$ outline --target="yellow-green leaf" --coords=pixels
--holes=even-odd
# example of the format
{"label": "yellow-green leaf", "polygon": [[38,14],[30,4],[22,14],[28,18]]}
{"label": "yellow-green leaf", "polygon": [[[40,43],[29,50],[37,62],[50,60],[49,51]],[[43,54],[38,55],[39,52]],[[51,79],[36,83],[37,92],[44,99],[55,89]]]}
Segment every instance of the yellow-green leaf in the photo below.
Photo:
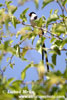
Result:
{"label": "yellow-green leaf", "polygon": [[56,59],[57,55],[55,54],[53,54],[52,57],[52,62],[55,66],[56,64]]}
{"label": "yellow-green leaf", "polygon": [[0,3],[0,7],[2,7],[4,5]]}
{"label": "yellow-green leaf", "polygon": [[39,4],[39,0],[34,0],[36,8],[38,8]]}
{"label": "yellow-green leaf", "polygon": [[26,8],[20,15],[20,17],[24,23],[25,22],[27,21],[26,15],[26,11],[27,12],[29,8]]}
{"label": "yellow-green leaf", "polygon": [[26,72],[28,68],[33,67],[33,62],[30,63],[30,64],[26,66],[24,70],[21,72],[21,76],[22,80],[24,80],[26,76]]}
{"label": "yellow-green leaf", "polygon": [[39,77],[39,79],[42,79],[44,76],[45,72],[45,68],[43,62],[42,61],[38,64],[37,69]]}
{"label": "yellow-green leaf", "polygon": [[9,5],[8,8],[8,10],[10,14],[14,14],[17,9],[17,7],[13,5]]}
{"label": "yellow-green leaf", "polygon": [[43,8],[48,4],[53,1],[55,0],[43,0],[42,8]]}

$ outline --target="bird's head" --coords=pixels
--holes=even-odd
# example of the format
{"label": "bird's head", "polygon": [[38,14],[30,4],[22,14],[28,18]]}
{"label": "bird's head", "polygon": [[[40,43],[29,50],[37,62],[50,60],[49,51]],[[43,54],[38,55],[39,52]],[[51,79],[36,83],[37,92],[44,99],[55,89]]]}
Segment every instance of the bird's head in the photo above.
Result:
{"label": "bird's head", "polygon": [[30,12],[29,15],[30,17],[35,16],[36,16],[36,13],[34,12]]}
{"label": "bird's head", "polygon": [[31,26],[32,24],[33,28],[36,24],[36,22],[35,22],[38,18],[35,12],[30,12],[29,14]]}
{"label": "bird's head", "polygon": [[38,18],[35,12],[30,12],[29,14],[30,20],[36,20]]}

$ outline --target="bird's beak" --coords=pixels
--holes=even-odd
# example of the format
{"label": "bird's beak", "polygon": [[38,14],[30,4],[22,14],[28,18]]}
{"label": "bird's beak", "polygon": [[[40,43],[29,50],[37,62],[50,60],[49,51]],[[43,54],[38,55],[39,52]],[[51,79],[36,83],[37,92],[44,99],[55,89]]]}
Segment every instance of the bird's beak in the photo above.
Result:
{"label": "bird's beak", "polygon": [[29,15],[30,17],[30,12]]}

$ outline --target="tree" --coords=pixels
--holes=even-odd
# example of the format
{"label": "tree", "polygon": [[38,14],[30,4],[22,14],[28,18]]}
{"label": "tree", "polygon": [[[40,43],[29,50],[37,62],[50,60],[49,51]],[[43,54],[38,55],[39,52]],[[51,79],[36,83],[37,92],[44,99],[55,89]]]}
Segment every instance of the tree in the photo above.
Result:
{"label": "tree", "polygon": [[[44,8],[52,3],[56,2],[56,3],[60,8],[62,13],[60,14],[58,14],[59,9],[56,9],[54,12],[52,8],[50,11],[50,14],[48,18],[46,20],[45,16],[42,16],[36,23],[38,24],[34,28],[32,32],[32,27],[30,24],[26,24],[27,19],[26,14],[29,9],[29,8],[24,9],[20,15],[18,19],[17,16],[15,16],[16,11],[20,10],[18,8],[22,5],[23,7],[26,2],[30,2],[33,0],[18,0],[18,5],[16,6],[15,7],[12,3],[12,1],[6,0],[5,1],[4,3],[0,3],[0,63],[2,62],[3,58],[7,59],[8,64],[4,68],[4,65],[2,69],[0,66],[0,100],[14,100],[12,99],[18,100],[21,98],[24,100],[28,99],[29,100],[29,96],[34,100],[56,100],[58,97],[58,100],[65,100],[65,97],[67,97],[67,58],[65,58],[66,66],[66,68],[64,72],[62,74],[60,70],[55,71],[45,72],[45,67],[46,67],[42,61],[39,62],[41,63],[37,63],[35,64],[32,60],[24,69],[20,74],[21,74],[21,80],[14,80],[14,77],[7,80],[5,76],[4,77],[4,73],[8,67],[9,66],[13,69],[16,62],[14,62],[12,61],[13,57],[17,57],[23,61],[29,61],[29,59],[25,58],[25,56],[29,50],[35,50],[40,53],[41,53],[42,49],[47,51],[49,55],[48,54],[48,58],[50,54],[51,56],[52,63],[48,62],[47,64],[51,67],[50,68],[54,69],[55,65],[56,65],[57,55],[62,55],[62,52],[66,53],[66,56],[67,56],[66,50],[67,52],[67,46],[66,48],[67,42],[67,36],[66,38],[67,32],[67,15],[66,17],[67,12],[66,3],[67,5],[67,0],[43,0],[42,7],[41,9],[45,9]],[[35,67],[37,71],[39,78],[38,80],[29,82],[24,82],[25,79],[27,74],[26,73],[27,70],[32,67]],[[51,46],[50,48],[42,48],[41,45],[46,39],[49,39]],[[44,31],[44,35],[40,38],[39,37],[37,41],[35,47],[33,47],[34,42],[36,37],[40,34],[40,30],[38,29],[42,29]],[[27,39],[32,41],[31,44],[33,46],[22,46],[22,43]],[[32,1],[35,3],[36,9],[38,9],[39,5],[39,1],[37,0]],[[11,28],[11,27],[13,28],[14,27],[17,31],[17,33],[12,33]],[[23,25],[20,30],[17,30],[18,26],[19,25]],[[31,90],[33,91],[29,91],[28,85],[30,84],[31,86]],[[26,98],[22,98],[23,95],[27,96]],[[7,53],[9,57],[6,58],[6,57]],[[17,39],[20,42],[16,42]],[[16,40],[13,38],[16,37]],[[42,78],[45,77],[45,79]],[[36,96],[40,96],[41,97],[39,97]],[[12,91],[13,93],[10,92]]]}

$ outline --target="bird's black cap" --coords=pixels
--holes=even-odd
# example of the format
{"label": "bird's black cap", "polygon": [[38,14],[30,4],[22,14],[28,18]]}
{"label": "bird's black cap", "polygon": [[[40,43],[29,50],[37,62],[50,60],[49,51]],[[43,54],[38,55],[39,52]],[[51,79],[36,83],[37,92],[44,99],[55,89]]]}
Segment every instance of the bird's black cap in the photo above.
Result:
{"label": "bird's black cap", "polygon": [[30,16],[33,14],[37,14],[34,12],[30,12],[29,15]]}

